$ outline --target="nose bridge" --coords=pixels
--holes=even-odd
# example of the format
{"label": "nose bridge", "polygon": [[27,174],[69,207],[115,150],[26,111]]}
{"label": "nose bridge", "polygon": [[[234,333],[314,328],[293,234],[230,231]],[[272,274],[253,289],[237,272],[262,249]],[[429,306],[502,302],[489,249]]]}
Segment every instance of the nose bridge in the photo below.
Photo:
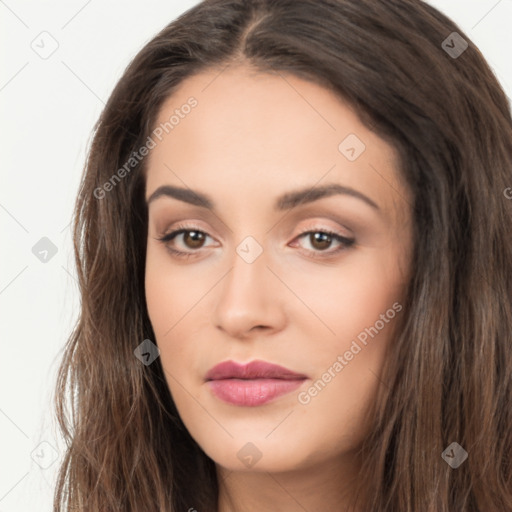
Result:
{"label": "nose bridge", "polygon": [[264,250],[263,243],[258,242],[253,236],[246,236],[236,247],[231,261],[232,269],[228,276],[228,283],[225,290],[228,294],[238,298],[240,303],[261,302],[259,295],[265,292],[265,283],[268,278],[269,271],[267,267],[268,259],[268,255],[266,250]]}
{"label": "nose bridge", "polygon": [[226,277],[222,285],[215,312],[215,321],[218,326],[235,336],[239,336],[255,326],[277,327],[283,319],[283,313],[279,305],[279,295],[275,293],[273,285],[271,293],[269,280],[275,278],[266,266],[269,262],[267,251],[253,236],[246,236],[235,248],[231,261],[231,270]]}

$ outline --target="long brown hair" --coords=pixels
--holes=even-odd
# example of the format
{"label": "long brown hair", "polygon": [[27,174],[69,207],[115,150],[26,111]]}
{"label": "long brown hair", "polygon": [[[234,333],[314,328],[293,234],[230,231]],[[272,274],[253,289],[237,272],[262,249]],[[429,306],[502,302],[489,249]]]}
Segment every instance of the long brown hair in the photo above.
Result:
{"label": "long brown hair", "polygon": [[[96,126],[75,207],[74,246],[81,297],[81,312],[65,349],[56,389],[56,411],[67,446],[55,492],[54,510],[162,512],[196,510],[212,512],[217,508],[218,485],[213,463],[189,435],[179,417],[167,387],[159,359],[147,367],[134,356],[134,349],[145,339],[155,340],[145,304],[144,281],[147,216],[144,200],[146,158],[136,162],[122,181],[98,192],[145,142],[151,133],[160,107],[187,76],[242,61],[268,73],[286,72],[327,86],[355,108],[364,123],[396,148],[400,158],[400,173],[414,195],[414,269],[404,305],[404,320],[389,353],[378,393],[368,417],[370,431],[359,452],[364,463],[357,494],[366,512],[512,511],[512,201],[506,191],[512,187],[512,124],[509,101],[482,55],[462,29],[434,8],[418,0],[208,0],[193,7],[163,29],[135,57],[116,86]],[[456,470],[443,460],[442,453],[455,441],[469,454]]]}

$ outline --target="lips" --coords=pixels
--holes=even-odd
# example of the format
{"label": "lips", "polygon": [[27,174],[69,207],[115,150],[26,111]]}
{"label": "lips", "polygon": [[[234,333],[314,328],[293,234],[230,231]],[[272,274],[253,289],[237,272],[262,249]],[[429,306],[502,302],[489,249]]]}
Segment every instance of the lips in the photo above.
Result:
{"label": "lips", "polygon": [[213,367],[206,375],[206,380],[237,379],[283,379],[287,380],[306,379],[305,375],[296,373],[284,367],[263,361],[256,360],[246,364],[241,364],[231,361],[225,361]]}
{"label": "lips", "polygon": [[225,361],[213,367],[207,374],[205,378],[207,384],[214,395],[222,401],[239,406],[257,406],[265,404],[282,395],[290,392],[299,387],[307,377],[284,367],[263,361],[256,360],[246,364],[241,364],[231,361]]}

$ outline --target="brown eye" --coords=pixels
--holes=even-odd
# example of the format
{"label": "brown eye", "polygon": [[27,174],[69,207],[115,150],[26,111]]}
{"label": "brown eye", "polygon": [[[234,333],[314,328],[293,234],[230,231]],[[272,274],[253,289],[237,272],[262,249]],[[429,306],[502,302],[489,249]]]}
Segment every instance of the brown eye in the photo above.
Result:
{"label": "brown eye", "polygon": [[296,240],[304,240],[309,247],[304,247],[312,258],[328,258],[333,257],[339,253],[353,246],[355,239],[347,238],[335,232],[321,230],[311,231],[312,230],[301,233]]}
{"label": "brown eye", "polygon": [[310,242],[312,247],[318,250],[324,250],[329,248],[332,242],[332,236],[326,233],[320,232],[310,233]]}
{"label": "brown eye", "polygon": [[210,239],[210,242],[215,241],[209,234],[194,226],[178,225],[176,230],[162,236],[155,238],[163,244],[173,257],[189,260],[196,258],[202,257],[205,249],[209,247],[215,247],[215,245],[209,244],[207,239]]}
{"label": "brown eye", "polygon": [[183,241],[186,246],[191,249],[196,249],[201,248],[204,243],[205,239],[204,233],[198,231],[194,231],[190,230],[183,232]]}

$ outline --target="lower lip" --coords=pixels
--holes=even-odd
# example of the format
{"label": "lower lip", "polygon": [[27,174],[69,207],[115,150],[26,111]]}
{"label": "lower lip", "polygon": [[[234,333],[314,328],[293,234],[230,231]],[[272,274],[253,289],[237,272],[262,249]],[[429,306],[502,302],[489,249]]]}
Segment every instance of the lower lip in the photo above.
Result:
{"label": "lower lip", "polygon": [[291,380],[279,379],[249,379],[245,380],[239,379],[223,379],[208,381],[208,384],[214,395],[225,402],[239,406],[258,406],[269,402],[277,397],[291,392],[299,387],[304,381],[304,379]]}

